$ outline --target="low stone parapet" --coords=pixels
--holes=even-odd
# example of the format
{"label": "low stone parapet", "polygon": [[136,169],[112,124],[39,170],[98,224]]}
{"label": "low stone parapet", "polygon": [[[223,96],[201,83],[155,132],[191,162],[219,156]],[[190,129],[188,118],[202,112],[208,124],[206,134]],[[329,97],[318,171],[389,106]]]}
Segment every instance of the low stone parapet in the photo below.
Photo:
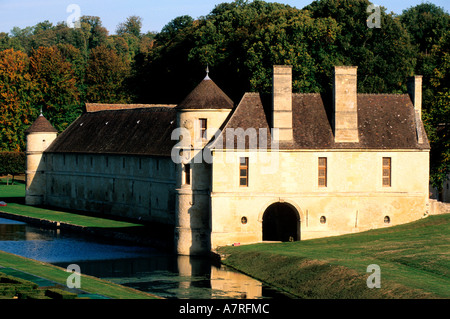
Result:
{"label": "low stone parapet", "polygon": [[430,215],[434,215],[450,213],[450,203],[446,203],[442,202],[432,199],[430,199],[429,202],[429,213]]}

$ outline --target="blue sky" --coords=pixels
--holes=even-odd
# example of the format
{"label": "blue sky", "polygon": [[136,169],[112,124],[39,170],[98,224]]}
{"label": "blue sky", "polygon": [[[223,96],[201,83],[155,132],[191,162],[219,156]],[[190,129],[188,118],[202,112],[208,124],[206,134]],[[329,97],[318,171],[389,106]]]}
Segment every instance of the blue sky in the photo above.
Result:
{"label": "blue sky", "polygon": [[[110,34],[114,34],[118,24],[126,20],[127,16],[138,15],[143,19],[142,31],[160,31],[162,27],[176,17],[182,15],[189,15],[195,18],[206,15],[219,3],[231,2],[231,0],[130,0],[12,0],[0,0],[0,32],[8,32],[15,26],[22,28],[29,26],[33,26],[39,22],[47,20],[55,24],[62,21],[66,21],[73,11],[67,13],[67,7],[71,4],[77,4],[81,11],[81,15],[99,16],[104,26],[109,30]],[[402,10],[423,2],[423,0],[375,0],[373,4],[385,6],[389,12],[401,13]],[[290,5],[301,9],[313,0],[279,0],[278,2]],[[427,0],[441,7],[450,13],[450,0]]]}

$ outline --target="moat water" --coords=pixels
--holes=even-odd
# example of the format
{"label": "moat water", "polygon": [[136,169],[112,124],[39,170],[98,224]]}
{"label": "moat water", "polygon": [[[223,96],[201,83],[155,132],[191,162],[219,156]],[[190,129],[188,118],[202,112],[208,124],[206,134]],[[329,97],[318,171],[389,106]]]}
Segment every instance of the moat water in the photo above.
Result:
{"label": "moat water", "polygon": [[132,245],[122,242],[107,240],[66,231],[40,228],[21,222],[0,218],[0,250],[36,260],[53,264],[65,268],[72,264],[78,264],[82,273],[147,292],[166,298],[187,299],[212,299],[219,298],[242,299],[287,298],[286,296],[266,286],[259,281],[221,265],[214,265],[210,259],[184,256],[175,256],[149,247]]}

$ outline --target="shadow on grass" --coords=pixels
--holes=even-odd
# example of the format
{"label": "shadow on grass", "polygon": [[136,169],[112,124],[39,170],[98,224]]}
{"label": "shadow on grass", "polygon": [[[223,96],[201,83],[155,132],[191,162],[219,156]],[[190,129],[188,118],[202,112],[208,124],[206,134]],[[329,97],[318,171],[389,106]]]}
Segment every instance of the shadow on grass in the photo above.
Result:
{"label": "shadow on grass", "polygon": [[[7,203],[14,203],[18,204],[25,205],[25,198],[23,197],[0,197],[0,201],[3,201]],[[1,206],[0,208],[1,210]]]}

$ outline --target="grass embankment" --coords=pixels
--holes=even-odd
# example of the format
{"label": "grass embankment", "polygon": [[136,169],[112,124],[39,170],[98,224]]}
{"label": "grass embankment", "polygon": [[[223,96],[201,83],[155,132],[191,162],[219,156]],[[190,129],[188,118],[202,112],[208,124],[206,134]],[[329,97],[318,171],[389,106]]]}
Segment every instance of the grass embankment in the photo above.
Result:
{"label": "grass embankment", "polygon": [[51,221],[56,221],[73,225],[85,227],[114,228],[137,227],[142,225],[133,223],[114,220],[83,215],[79,215],[71,213],[41,208],[15,203],[8,203],[7,207],[0,207],[0,211],[21,216],[22,216]]}
{"label": "grass embankment", "polygon": [[[0,207],[0,211],[23,216],[53,221],[86,227],[105,228],[124,228],[140,226],[142,225],[125,222],[101,218],[73,214],[66,212],[56,211],[35,207],[25,205],[8,201],[7,207]],[[66,285],[66,280],[70,274],[65,269],[46,263],[37,261],[0,251],[0,267],[11,268],[21,271],[56,282],[62,285]],[[89,293],[102,295],[114,299],[154,299],[159,298],[153,295],[86,275],[82,275],[81,280],[81,289]],[[23,199],[25,192],[24,184],[16,181],[16,185],[0,185],[0,200],[19,198]]]}
{"label": "grass embankment", "polygon": [[[58,283],[65,286],[67,279],[70,274],[65,269],[46,263],[37,261],[0,251],[0,266],[11,268],[38,276]],[[80,285],[82,290],[89,293],[102,295],[114,299],[157,299],[157,297],[153,295],[109,282],[108,281],[85,275],[81,275]]]}
{"label": "grass embankment", "polygon": [[[450,263],[449,259],[450,245],[450,214],[434,216],[404,225],[369,231],[362,233],[289,243],[267,243],[220,248],[219,253],[226,255],[224,263],[249,275],[288,292],[300,298],[340,299],[345,298],[415,298],[450,298]],[[381,270],[381,288],[368,289],[366,280],[372,273],[367,273],[367,267],[372,264],[379,265]]]}
{"label": "grass embankment", "polygon": [[21,216],[28,217],[50,221],[54,221],[74,225],[83,227],[102,228],[116,228],[139,227],[143,225],[139,224],[128,222],[83,215],[31,206],[21,204],[19,199],[23,199],[25,196],[25,187],[24,182],[16,181],[14,185],[7,186],[3,183],[0,183],[0,200],[7,201],[7,207],[0,207],[0,211]]}

